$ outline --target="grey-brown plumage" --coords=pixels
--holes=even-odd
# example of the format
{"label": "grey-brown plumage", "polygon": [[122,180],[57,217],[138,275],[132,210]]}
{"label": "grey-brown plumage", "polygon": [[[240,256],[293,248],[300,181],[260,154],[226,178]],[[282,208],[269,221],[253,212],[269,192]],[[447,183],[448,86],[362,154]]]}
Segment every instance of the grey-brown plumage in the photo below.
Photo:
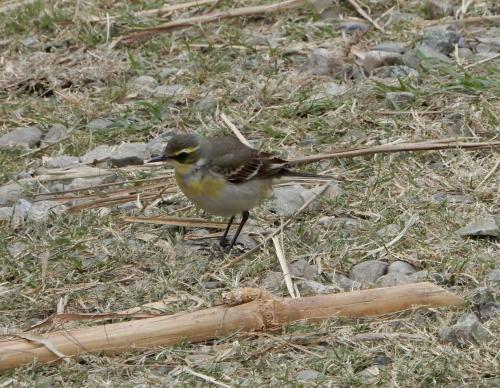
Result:
{"label": "grey-brown plumage", "polygon": [[175,135],[167,145],[162,156],[151,161],[167,160],[172,164],[175,170],[177,183],[185,195],[199,207],[213,214],[232,217],[221,241],[223,245],[235,214],[242,213],[242,221],[230,245],[230,249],[234,244],[242,228],[249,216],[249,210],[256,206],[262,198],[266,197],[271,191],[273,179],[279,177],[287,175],[296,175],[312,176],[308,174],[300,174],[289,170],[287,161],[269,153],[256,150],[245,145],[233,137],[218,137],[207,139],[195,134]]}

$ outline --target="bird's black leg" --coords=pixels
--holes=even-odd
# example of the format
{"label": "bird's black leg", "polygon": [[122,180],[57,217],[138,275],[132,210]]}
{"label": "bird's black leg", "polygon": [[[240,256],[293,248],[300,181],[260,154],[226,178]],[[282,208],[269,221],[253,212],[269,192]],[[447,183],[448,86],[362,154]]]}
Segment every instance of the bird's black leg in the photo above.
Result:
{"label": "bird's black leg", "polygon": [[220,246],[223,247],[226,245],[226,241],[227,235],[229,231],[233,221],[235,217],[236,216],[232,216],[229,221],[224,233],[221,239],[220,240]]}
{"label": "bird's black leg", "polygon": [[235,235],[234,235],[229,247],[228,247],[227,251],[229,252],[232,248],[237,240],[238,237],[243,227],[247,221],[249,217],[249,211],[244,211],[242,214],[242,218],[239,226]]}

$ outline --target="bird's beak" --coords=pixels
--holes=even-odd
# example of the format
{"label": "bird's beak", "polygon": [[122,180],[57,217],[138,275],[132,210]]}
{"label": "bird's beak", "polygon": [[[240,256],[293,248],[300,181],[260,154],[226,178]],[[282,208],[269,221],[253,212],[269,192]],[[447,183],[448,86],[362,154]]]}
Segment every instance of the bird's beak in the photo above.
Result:
{"label": "bird's beak", "polygon": [[160,155],[160,156],[155,157],[148,160],[146,163],[150,163],[157,162],[166,161],[170,159],[169,157],[164,155]]}

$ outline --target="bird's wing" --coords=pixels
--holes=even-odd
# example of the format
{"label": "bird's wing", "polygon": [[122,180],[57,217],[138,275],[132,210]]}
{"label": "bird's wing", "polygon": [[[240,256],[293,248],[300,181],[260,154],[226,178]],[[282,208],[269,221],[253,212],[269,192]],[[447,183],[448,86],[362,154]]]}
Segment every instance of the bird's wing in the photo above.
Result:
{"label": "bird's wing", "polygon": [[233,183],[242,183],[255,178],[267,178],[279,175],[287,170],[287,161],[265,152],[261,152],[246,146],[234,138],[221,138],[213,142],[212,155],[213,157],[210,166],[213,171],[222,175],[229,181]]}

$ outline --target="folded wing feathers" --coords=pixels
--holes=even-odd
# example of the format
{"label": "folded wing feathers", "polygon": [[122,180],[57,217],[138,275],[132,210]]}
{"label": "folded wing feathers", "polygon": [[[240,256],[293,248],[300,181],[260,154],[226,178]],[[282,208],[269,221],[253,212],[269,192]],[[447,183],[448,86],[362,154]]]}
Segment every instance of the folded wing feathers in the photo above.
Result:
{"label": "folded wing feathers", "polygon": [[237,168],[226,172],[226,177],[230,182],[237,183],[241,183],[250,180],[255,177],[262,178],[271,177],[277,175],[286,170],[287,161],[264,153],[256,154],[255,156]]}

